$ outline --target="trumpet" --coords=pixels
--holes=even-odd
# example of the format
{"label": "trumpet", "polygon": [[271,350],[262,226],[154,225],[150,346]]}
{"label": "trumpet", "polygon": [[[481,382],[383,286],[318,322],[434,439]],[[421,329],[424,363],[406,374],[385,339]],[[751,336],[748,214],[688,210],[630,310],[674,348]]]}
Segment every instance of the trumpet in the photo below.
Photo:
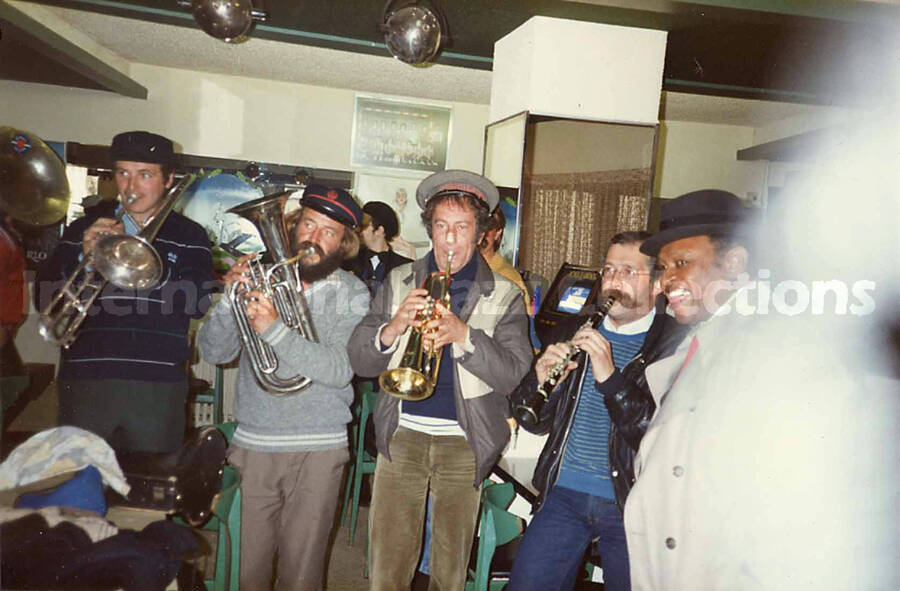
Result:
{"label": "trumpet", "polygon": [[437,318],[436,302],[442,302],[445,308],[450,309],[450,298],[451,264],[454,252],[449,250],[446,271],[432,273],[424,280],[423,287],[428,292],[425,308],[417,312],[416,320],[422,322],[418,328],[412,326],[410,336],[398,367],[382,372],[379,377],[379,384],[382,391],[401,400],[416,401],[424,400],[433,394],[439,371],[443,348],[434,349],[433,340],[427,347],[424,342],[424,336],[430,332],[425,326],[428,322]]}
{"label": "trumpet", "polygon": [[[577,362],[582,372],[586,367],[584,351],[570,341],[565,344],[570,348],[564,359],[559,361],[551,367],[545,380],[530,397],[526,400],[524,404],[516,405],[514,409],[514,415],[517,421],[521,424],[532,426],[537,424],[540,411],[549,398],[550,394],[558,383],[566,368],[573,360]],[[586,328],[598,328],[616,300],[613,296],[607,296],[600,304],[597,309],[579,329],[580,331]]]}
{"label": "trumpet", "polygon": [[284,207],[290,191],[254,200],[234,207],[228,210],[245,218],[254,223],[266,248],[267,257],[273,261],[265,263],[252,258],[248,261],[250,281],[246,282],[236,281],[230,286],[228,294],[232,312],[244,347],[247,352],[256,381],[268,393],[278,396],[299,392],[308,387],[311,382],[310,378],[300,375],[288,377],[280,377],[275,374],[280,364],[271,346],[260,338],[253,329],[246,311],[246,299],[248,291],[262,291],[272,302],[280,318],[288,329],[296,331],[302,338],[314,342],[318,341],[303,293],[297,262],[303,258],[316,253],[313,247],[304,248],[294,256],[289,256],[288,240],[284,220]]}
{"label": "trumpet", "polygon": [[[90,256],[85,256],[60,290],[40,314],[39,331],[43,339],[67,349],[77,338],[78,332],[94,302],[109,282],[122,289],[144,290],[154,287],[162,277],[163,263],[158,253],[151,244],[182,193],[195,181],[196,175],[188,174],[180,179],[165,195],[158,210],[137,235],[117,234],[107,234],[99,239]],[[132,203],[138,197],[133,196],[123,197],[126,205]],[[125,213],[124,204],[123,210],[116,218],[117,223],[121,221]]]}

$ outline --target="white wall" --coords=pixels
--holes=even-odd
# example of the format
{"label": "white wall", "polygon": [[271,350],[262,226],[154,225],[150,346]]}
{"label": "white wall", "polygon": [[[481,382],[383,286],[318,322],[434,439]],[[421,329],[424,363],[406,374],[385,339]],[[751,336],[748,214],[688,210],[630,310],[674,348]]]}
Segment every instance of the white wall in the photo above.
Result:
{"label": "white wall", "polygon": [[[47,140],[65,140],[93,144],[107,144],[116,133],[130,129],[146,129],[171,137],[186,153],[313,167],[350,170],[350,151],[355,91],[205,73],[137,64],[132,64],[131,77],[149,89],[148,100],[126,98],[106,92],[0,80],[0,123],[28,130]],[[489,105],[445,103],[453,108],[450,151],[447,166],[481,172],[484,130],[488,119]],[[57,349],[45,343],[37,334],[37,315],[33,308],[16,338],[20,352],[26,361],[54,363],[57,358]]]}
{"label": "white wall", "polygon": [[736,159],[736,151],[755,145],[754,128],[747,127],[686,122],[665,121],[661,125],[653,197],[673,198],[690,191],[707,188],[715,188],[730,191],[746,201],[749,193],[763,194],[766,180],[766,164],[762,162],[743,162]]}
{"label": "white wall", "polygon": [[[0,122],[28,130],[45,139],[105,144],[118,132],[130,129],[146,129],[168,136],[178,143],[184,152],[201,155],[253,160],[292,165],[349,170],[354,91],[207,73],[137,64],[132,64],[131,76],[149,90],[148,100],[125,98],[105,92],[0,80]],[[448,167],[481,171],[484,127],[488,118],[489,106],[465,103],[447,103],[453,110]]]}

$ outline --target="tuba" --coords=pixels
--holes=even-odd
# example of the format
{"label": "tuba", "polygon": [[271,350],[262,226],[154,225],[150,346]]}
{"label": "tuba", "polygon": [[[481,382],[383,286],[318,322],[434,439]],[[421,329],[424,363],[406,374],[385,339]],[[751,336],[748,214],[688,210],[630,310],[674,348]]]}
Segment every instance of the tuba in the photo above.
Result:
{"label": "tuba", "polygon": [[248,261],[250,282],[235,281],[228,291],[232,310],[242,343],[248,354],[256,382],[265,390],[271,394],[278,396],[300,392],[310,385],[310,379],[300,375],[288,378],[277,377],[278,361],[270,345],[258,337],[250,323],[246,310],[246,293],[250,291],[262,291],[269,297],[282,321],[288,329],[297,331],[304,339],[314,342],[318,341],[302,290],[297,261],[316,252],[311,248],[305,249],[294,256],[290,256],[289,241],[284,219],[284,207],[290,191],[260,198],[231,208],[227,212],[237,214],[252,222],[258,231],[266,251],[265,260],[252,259]]}
{"label": "tuba", "polygon": [[[180,196],[195,181],[196,175],[188,174],[180,179],[165,195],[157,212],[136,235],[118,234],[107,234],[98,240],[91,256],[84,258],[60,290],[41,313],[39,320],[39,334],[49,342],[67,349],[77,338],[77,334],[91,307],[109,281],[121,289],[145,290],[154,287],[162,277],[163,265],[161,258],[151,244]],[[129,203],[138,198],[133,196],[122,196]],[[121,221],[125,212],[124,208],[116,218],[117,222]]]}
{"label": "tuba", "polygon": [[424,400],[432,395],[436,384],[442,355],[443,347],[435,350],[432,345],[426,347],[422,339],[428,331],[424,325],[438,316],[435,307],[436,302],[441,301],[446,308],[450,309],[450,291],[452,250],[448,254],[447,271],[432,273],[424,280],[423,288],[428,291],[425,308],[417,312],[416,319],[422,323],[419,327],[412,327],[410,336],[400,362],[399,367],[382,372],[379,377],[379,384],[382,391],[401,400],[416,401]]}

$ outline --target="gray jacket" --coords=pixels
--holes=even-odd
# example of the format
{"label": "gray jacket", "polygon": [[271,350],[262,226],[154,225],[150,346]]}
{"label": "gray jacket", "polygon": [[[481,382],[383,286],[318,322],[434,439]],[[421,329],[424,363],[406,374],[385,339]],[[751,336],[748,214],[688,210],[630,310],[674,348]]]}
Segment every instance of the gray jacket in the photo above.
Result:
{"label": "gray jacket", "polygon": [[209,363],[218,364],[230,362],[240,354],[235,413],[239,426],[234,438],[235,446],[261,451],[307,451],[343,448],[347,446],[347,423],[353,418],[349,409],[354,397],[351,379],[353,374],[347,354],[347,343],[354,328],[368,310],[369,292],[363,283],[343,270],[337,270],[326,278],[316,282],[304,292],[318,339],[317,343],[306,340],[295,331],[289,331],[279,319],[260,337],[272,347],[279,363],[278,376],[285,377],[300,375],[311,378],[312,382],[304,391],[277,397],[263,390],[254,378],[249,358],[243,350],[227,296],[220,299],[199,331],[198,341],[202,357]]}
{"label": "gray jacket", "polygon": [[[465,433],[476,460],[475,486],[487,475],[507,443],[510,437],[508,396],[528,370],[533,356],[528,334],[528,321],[521,291],[511,282],[492,271],[477,253],[478,261],[476,276],[461,310],[460,319],[468,324],[471,349],[456,357],[454,390],[458,423]],[[366,377],[377,377],[401,353],[411,331],[407,331],[390,350],[382,352],[376,340],[379,329],[389,321],[409,291],[422,283],[427,273],[427,259],[423,259],[395,268],[378,290],[368,314],[353,332],[349,347],[350,359],[356,374]],[[399,399],[387,395],[379,395],[374,414],[378,452],[390,460],[389,443],[399,424]]]}

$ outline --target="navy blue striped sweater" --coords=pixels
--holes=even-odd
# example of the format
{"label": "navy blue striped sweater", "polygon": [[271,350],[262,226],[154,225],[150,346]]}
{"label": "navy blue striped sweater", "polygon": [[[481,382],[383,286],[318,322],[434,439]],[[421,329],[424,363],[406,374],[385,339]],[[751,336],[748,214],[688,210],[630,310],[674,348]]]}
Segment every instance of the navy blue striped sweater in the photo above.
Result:
{"label": "navy blue striped sweater", "polygon": [[[166,220],[153,243],[163,262],[163,278],[156,288],[144,291],[122,290],[109,283],[95,302],[70,349],[62,349],[58,380],[93,379],[127,379],[161,382],[179,381],[186,378],[186,362],[189,358],[188,332],[191,318],[201,318],[207,312],[214,287],[210,242],[204,227],[173,211]],[[79,263],[83,232],[99,217],[113,217],[118,201],[105,201],[85,211],[85,215],[66,228],[53,254],[42,266],[36,275],[34,294],[36,307],[41,311]]]}

